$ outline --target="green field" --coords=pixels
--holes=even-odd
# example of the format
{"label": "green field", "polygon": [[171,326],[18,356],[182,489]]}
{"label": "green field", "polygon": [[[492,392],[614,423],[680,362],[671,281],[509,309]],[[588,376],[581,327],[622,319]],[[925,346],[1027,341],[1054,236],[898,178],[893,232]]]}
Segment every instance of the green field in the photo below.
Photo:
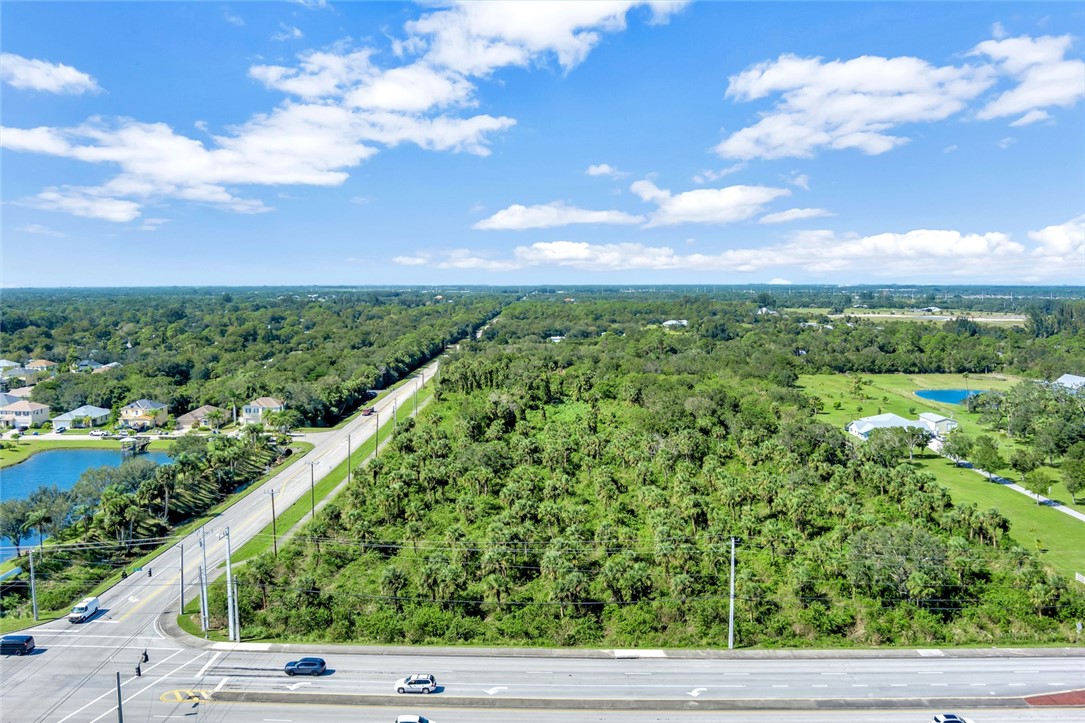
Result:
{"label": "green field", "polygon": [[[918,398],[914,392],[923,389],[950,389],[1007,390],[1021,380],[1008,375],[864,374],[861,396],[857,396],[852,375],[803,375],[798,383],[809,395],[819,397],[823,403],[820,419],[842,429],[853,419],[884,413],[894,413],[913,420],[921,412],[933,412],[954,418],[970,437],[985,434],[996,438],[1006,458],[1014,445],[1002,435],[993,433],[959,405],[944,404]],[[1038,505],[1029,498],[1002,485],[990,482],[982,475],[966,468],[957,468],[949,460],[929,453],[916,456],[915,465],[932,474],[948,489],[955,503],[962,504],[972,503],[983,509],[993,507],[1011,521],[1011,535],[1025,548],[1041,551],[1041,558],[1056,571],[1071,578],[1075,572],[1085,572],[1085,524],[1059,511]],[[1050,496],[1073,509],[1085,512],[1085,504],[1072,505],[1070,496],[1062,483],[1057,469],[1044,467],[1045,472],[1056,482]],[[840,401],[841,409],[832,408]]]}

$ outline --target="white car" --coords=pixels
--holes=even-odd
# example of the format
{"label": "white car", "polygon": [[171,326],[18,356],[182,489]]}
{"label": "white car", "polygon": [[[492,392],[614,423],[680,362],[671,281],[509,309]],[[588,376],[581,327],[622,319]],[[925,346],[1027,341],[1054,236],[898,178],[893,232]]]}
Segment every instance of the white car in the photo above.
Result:
{"label": "white car", "polygon": [[400,679],[395,682],[394,687],[397,693],[416,693],[429,694],[437,689],[437,684],[434,676],[429,674],[415,674]]}
{"label": "white car", "polygon": [[946,714],[938,714],[933,717],[932,723],[973,723],[971,720],[953,713],[948,713]]}
{"label": "white car", "polygon": [[435,722],[420,715],[408,714],[401,714],[395,718],[395,723],[435,723]]}

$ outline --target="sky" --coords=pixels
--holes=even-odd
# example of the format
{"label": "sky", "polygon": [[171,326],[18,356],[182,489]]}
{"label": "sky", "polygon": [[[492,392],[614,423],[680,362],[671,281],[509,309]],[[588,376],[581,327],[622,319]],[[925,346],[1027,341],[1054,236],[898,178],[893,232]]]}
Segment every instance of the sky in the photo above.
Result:
{"label": "sky", "polygon": [[220,285],[699,284],[1084,284],[1085,266],[1085,4],[1025,2],[597,2],[366,3],[305,0],[296,2],[1,2],[0,12],[0,196],[2,200],[0,282],[3,287]]}

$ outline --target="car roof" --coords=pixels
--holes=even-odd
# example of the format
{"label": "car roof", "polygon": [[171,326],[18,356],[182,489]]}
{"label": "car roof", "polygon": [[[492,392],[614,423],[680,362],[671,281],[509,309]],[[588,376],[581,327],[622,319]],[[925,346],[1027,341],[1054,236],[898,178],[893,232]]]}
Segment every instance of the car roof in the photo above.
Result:
{"label": "car roof", "polygon": [[314,657],[306,657],[300,659],[299,662],[323,662],[323,659]]}
{"label": "car roof", "polygon": [[23,642],[34,639],[32,635],[5,635],[1,640],[8,641],[12,641]]}

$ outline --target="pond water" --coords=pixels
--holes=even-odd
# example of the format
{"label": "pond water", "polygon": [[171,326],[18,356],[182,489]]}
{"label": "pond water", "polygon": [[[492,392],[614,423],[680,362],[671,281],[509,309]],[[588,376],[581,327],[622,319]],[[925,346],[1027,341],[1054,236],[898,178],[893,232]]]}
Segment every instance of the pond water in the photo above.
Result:
{"label": "pond water", "polygon": [[[114,449],[95,450],[91,449],[49,450],[36,453],[23,462],[0,470],[0,501],[26,498],[39,487],[55,485],[63,490],[71,489],[85,470],[105,465],[118,466],[129,457]],[[170,463],[171,459],[165,452],[151,451],[138,456],[162,464]],[[14,550],[0,549],[0,559],[6,559],[13,556]],[[24,545],[37,543],[37,535],[33,534],[24,539]],[[11,543],[9,539],[0,537],[0,548],[8,548]],[[33,543],[29,542],[32,535]]]}
{"label": "pond water", "polygon": [[933,390],[919,390],[914,393],[919,397],[925,399],[942,403],[955,404],[962,404],[968,396],[978,395],[986,390],[950,389],[935,389]]}

